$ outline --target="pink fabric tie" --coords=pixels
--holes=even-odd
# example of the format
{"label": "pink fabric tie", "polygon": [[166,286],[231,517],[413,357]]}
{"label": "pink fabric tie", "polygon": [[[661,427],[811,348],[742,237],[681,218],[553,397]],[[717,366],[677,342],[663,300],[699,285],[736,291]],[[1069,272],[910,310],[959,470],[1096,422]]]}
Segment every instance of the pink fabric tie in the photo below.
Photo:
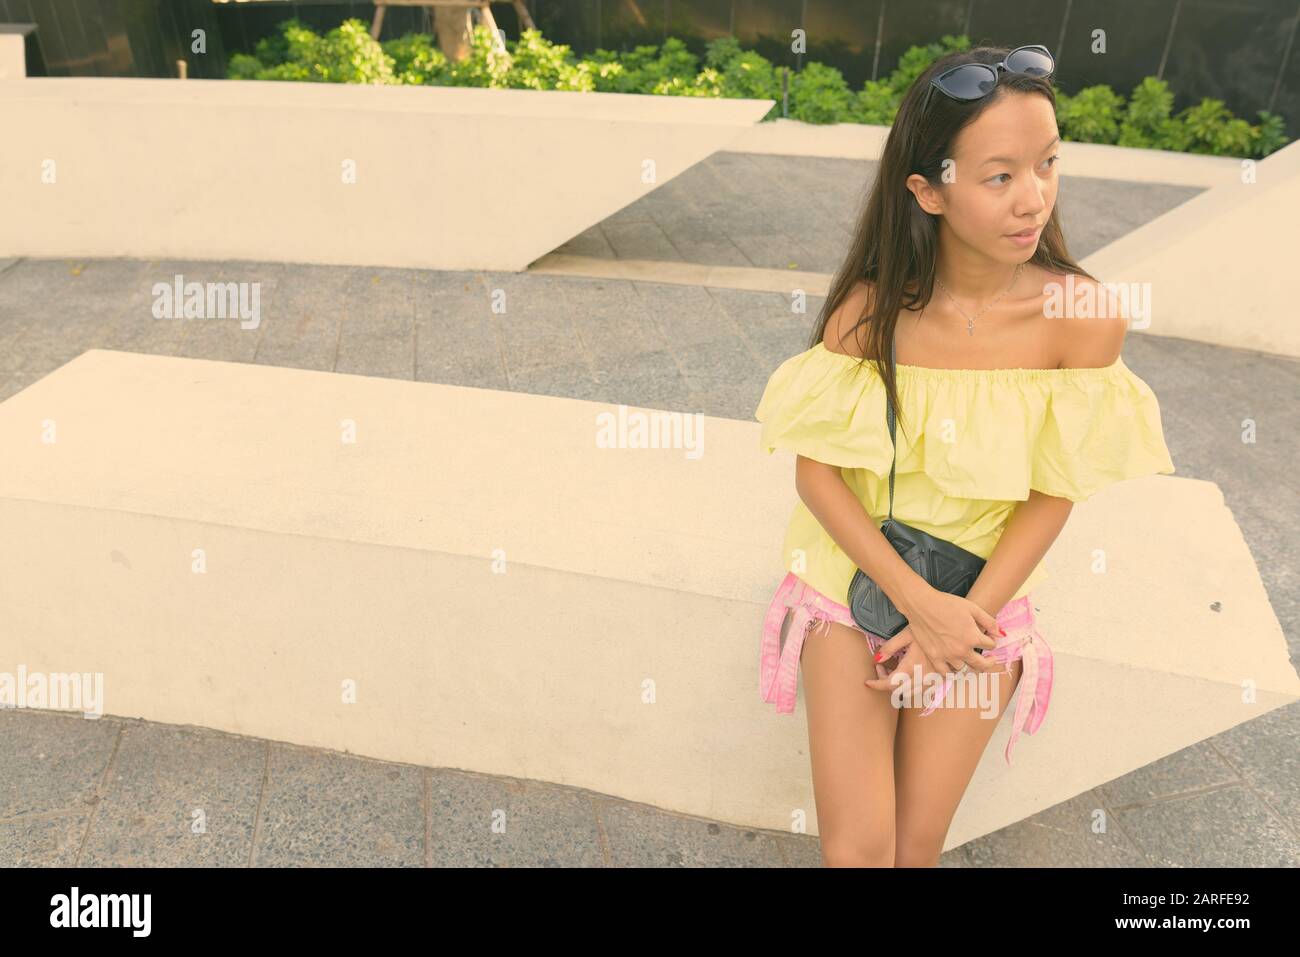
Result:
{"label": "pink fabric tie", "polygon": [[[827,620],[844,624],[866,635],[874,652],[885,640],[880,636],[863,632],[853,619],[850,610],[811,587],[790,572],[780,584],[765,615],[759,670],[760,694],[765,702],[775,704],[778,713],[793,713],[796,700],[799,663],[804,639]],[[997,646],[987,653],[1004,663],[1020,658],[1023,667],[1010,735],[1003,756],[1010,765],[1012,750],[1022,730],[1032,736],[1042,724],[1048,708],[1053,682],[1053,654],[1038,629],[1029,594],[1007,603],[996,616],[997,623],[1008,634],[999,637]],[[922,716],[932,713],[947,697],[958,676],[949,676],[932,704],[921,712]],[[783,649],[780,642],[781,628],[790,608],[794,611]]]}

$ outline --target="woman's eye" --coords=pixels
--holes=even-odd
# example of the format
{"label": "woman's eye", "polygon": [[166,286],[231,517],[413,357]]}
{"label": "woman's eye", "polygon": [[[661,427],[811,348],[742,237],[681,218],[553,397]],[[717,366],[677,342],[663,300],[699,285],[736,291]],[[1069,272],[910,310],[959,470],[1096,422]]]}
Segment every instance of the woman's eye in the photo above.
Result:
{"label": "woman's eye", "polygon": [[[1000,182],[1004,176],[1008,179],[1011,178],[1011,174],[1004,173],[1002,174],[998,174],[987,181],[994,185],[1001,185],[1004,183]],[[1059,159],[1059,154],[1056,154],[1044,161],[1045,165],[1050,164],[1054,167],[1055,161]]]}

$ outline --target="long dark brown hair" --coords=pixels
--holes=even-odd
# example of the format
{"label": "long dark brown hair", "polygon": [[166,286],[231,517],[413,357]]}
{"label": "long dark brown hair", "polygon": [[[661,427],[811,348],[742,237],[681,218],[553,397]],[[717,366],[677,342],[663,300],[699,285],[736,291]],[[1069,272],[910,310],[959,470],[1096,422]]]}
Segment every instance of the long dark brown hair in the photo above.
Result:
{"label": "long dark brown hair", "polygon": [[[1035,93],[1046,97],[1055,109],[1056,101],[1051,79],[1001,71],[992,93],[979,100],[964,104],[934,90],[926,106],[926,94],[932,77],[963,63],[997,64],[1008,55],[1010,48],[983,46],[950,53],[934,62],[907,90],[887,137],[876,176],[863,205],[849,252],[833,281],[808,347],[821,343],[829,319],[849,295],[859,280],[869,280],[873,287],[870,305],[844,336],[862,346],[863,356],[859,366],[874,361],[896,410],[900,409],[890,348],[901,309],[925,308],[933,298],[939,217],[922,210],[905,181],[912,173],[922,175],[936,188],[941,190],[944,158],[951,157],[957,134],[1003,96],[1012,93]],[[1055,273],[1072,273],[1096,280],[1078,265],[1068,253],[1059,221],[1059,205],[1054,205],[1030,262]],[[865,337],[857,331],[865,325]]]}

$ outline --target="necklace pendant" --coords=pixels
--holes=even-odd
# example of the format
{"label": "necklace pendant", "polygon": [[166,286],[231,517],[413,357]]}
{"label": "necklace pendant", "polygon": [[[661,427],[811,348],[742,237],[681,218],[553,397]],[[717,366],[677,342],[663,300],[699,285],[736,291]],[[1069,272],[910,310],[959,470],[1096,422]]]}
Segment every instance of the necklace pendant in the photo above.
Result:
{"label": "necklace pendant", "polygon": [[968,334],[973,336],[973,320],[968,318]]}

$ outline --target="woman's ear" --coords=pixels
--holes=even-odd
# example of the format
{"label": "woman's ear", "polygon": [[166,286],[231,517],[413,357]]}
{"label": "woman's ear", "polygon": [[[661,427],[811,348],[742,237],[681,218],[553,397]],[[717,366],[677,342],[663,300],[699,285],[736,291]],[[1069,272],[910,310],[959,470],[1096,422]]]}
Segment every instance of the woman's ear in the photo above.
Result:
{"label": "woman's ear", "polygon": [[913,194],[918,204],[923,211],[932,215],[941,215],[943,211],[942,196],[924,176],[913,173],[906,179],[905,184]]}

